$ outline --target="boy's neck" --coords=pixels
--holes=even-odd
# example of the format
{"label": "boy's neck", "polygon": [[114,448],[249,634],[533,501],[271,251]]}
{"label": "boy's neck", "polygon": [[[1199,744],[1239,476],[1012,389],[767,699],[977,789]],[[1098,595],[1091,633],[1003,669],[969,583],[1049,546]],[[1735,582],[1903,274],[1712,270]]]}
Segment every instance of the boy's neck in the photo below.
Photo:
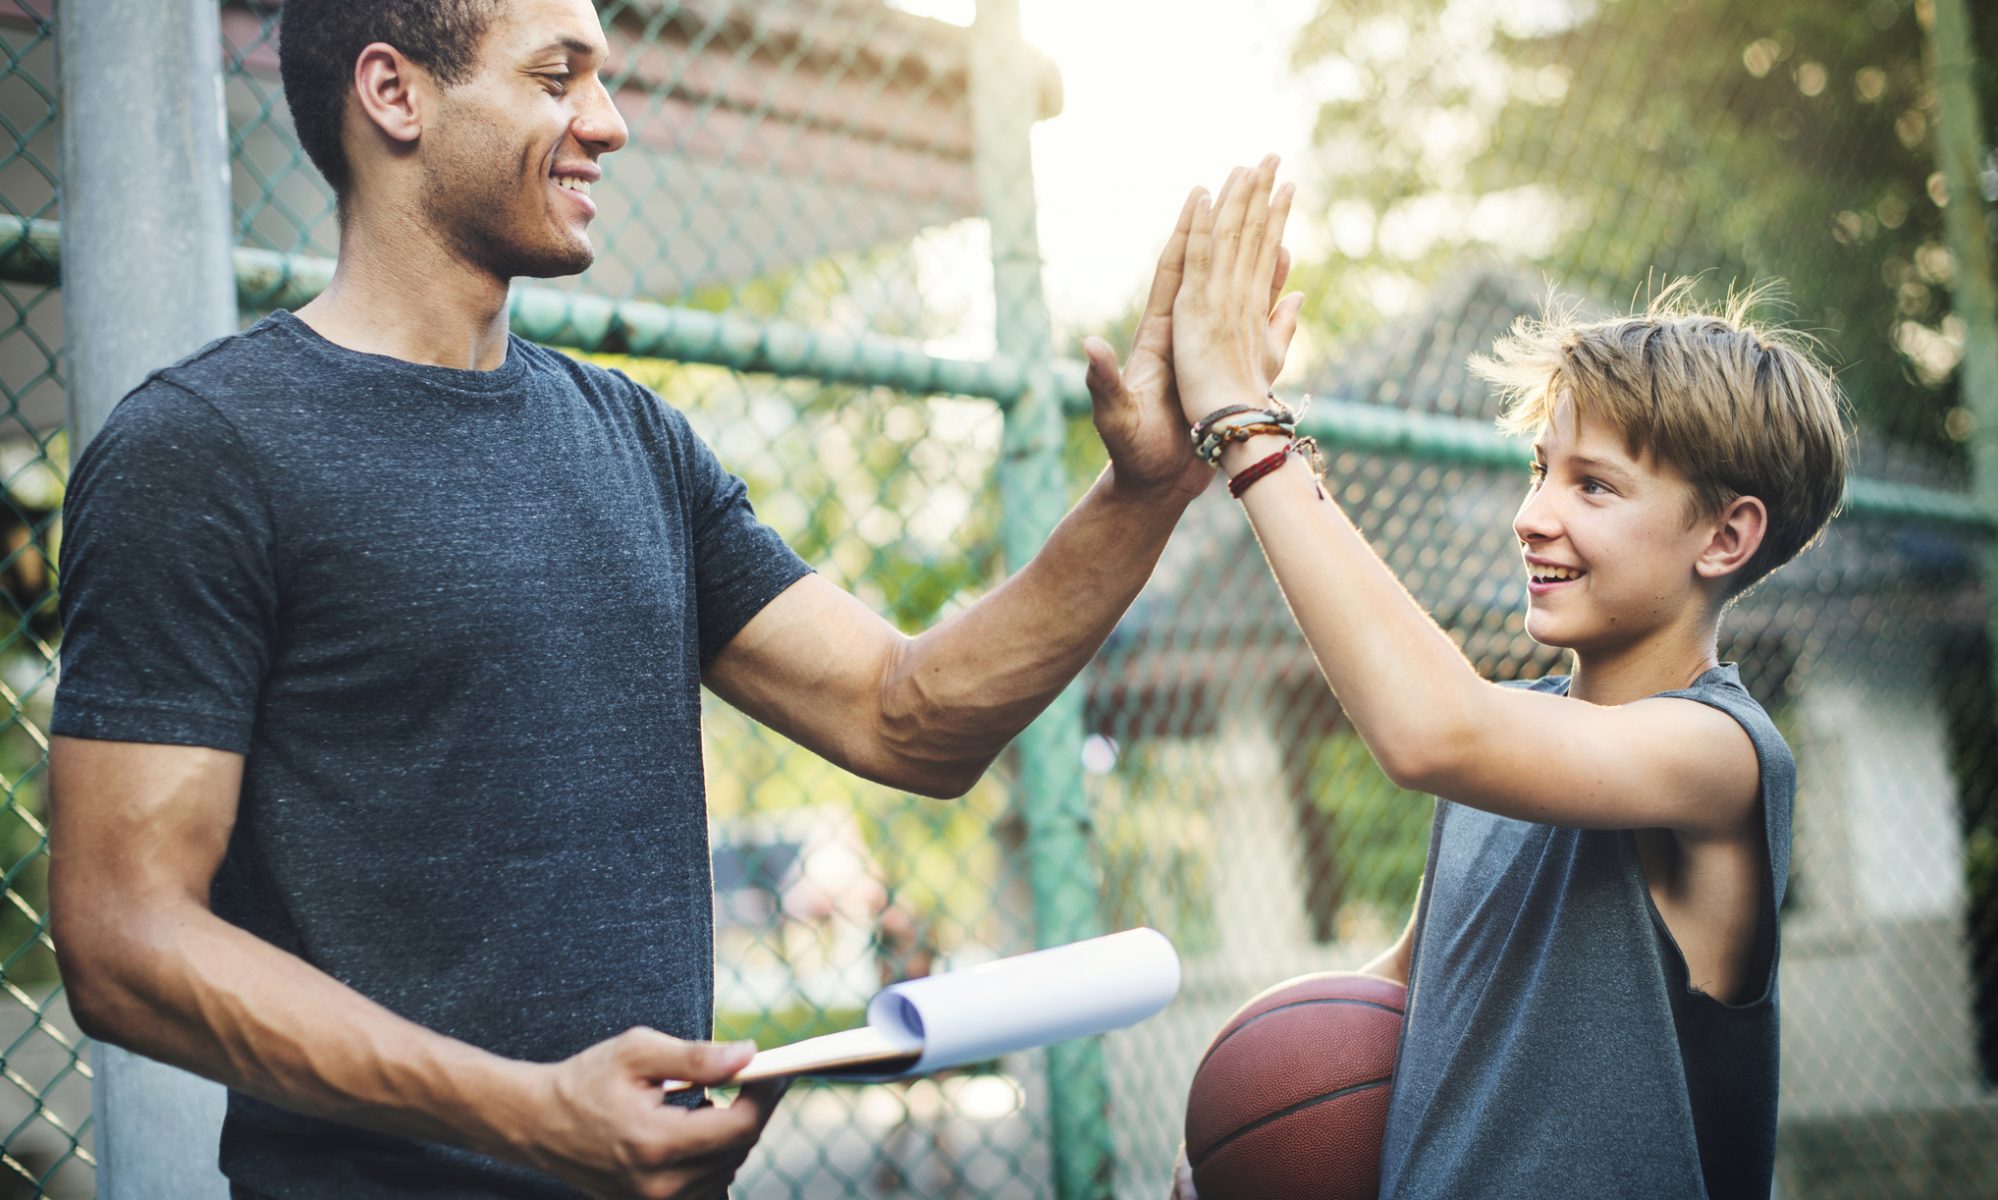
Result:
{"label": "boy's neck", "polygon": [[1573,654],[1569,696],[1600,705],[1622,705],[1667,691],[1684,689],[1717,664],[1717,622],[1700,631],[1686,630],[1679,636],[1654,638],[1632,646],[1586,652],[1577,649]]}

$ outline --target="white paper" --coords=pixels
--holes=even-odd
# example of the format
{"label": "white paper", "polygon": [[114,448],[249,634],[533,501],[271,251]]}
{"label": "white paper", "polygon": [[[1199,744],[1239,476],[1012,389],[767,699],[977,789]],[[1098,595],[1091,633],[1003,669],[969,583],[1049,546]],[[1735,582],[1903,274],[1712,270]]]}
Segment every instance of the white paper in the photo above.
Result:
{"label": "white paper", "polygon": [[996,961],[964,970],[897,983],[879,991],[869,1005],[866,1026],[760,1052],[732,1083],[810,1073],[878,1082],[899,1079],[1125,1027],[1153,1016],[1176,996],[1181,968],[1170,941],[1153,929],[1141,928]]}
{"label": "white paper", "polygon": [[899,1035],[919,1041],[922,1055],[906,1074],[914,1075],[1130,1026],[1157,1013],[1177,995],[1180,966],[1172,943],[1156,930],[1141,928],[987,963],[970,969],[897,983],[882,990],[868,1006],[868,1025],[901,1042]]}

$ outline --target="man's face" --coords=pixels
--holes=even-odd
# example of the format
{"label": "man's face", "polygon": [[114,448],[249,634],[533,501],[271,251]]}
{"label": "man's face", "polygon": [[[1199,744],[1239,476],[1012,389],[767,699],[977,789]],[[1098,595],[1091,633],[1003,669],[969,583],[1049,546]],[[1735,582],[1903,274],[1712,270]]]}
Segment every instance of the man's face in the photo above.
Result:
{"label": "man's face", "polygon": [[472,78],[442,91],[438,118],[423,133],[424,216],[468,260],[504,278],[570,275],[588,267],[595,256],[586,228],[597,212],[589,188],[602,175],[596,160],[626,143],[627,131],[600,76],[607,46],[589,0],[508,0],[487,31]]}
{"label": "man's face", "polygon": [[1688,520],[1693,491],[1685,477],[1647,454],[1633,457],[1619,432],[1592,417],[1576,422],[1572,402],[1564,397],[1535,443],[1534,481],[1513,522],[1528,574],[1527,632],[1538,642],[1588,653],[1626,649],[1699,610],[1707,602],[1693,565],[1713,535],[1708,522]]}

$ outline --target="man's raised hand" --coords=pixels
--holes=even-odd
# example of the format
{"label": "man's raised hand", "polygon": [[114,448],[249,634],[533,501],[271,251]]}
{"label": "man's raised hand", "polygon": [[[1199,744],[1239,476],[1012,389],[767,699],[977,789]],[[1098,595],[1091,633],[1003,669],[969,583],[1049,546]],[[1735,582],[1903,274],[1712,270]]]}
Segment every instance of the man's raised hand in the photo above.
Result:
{"label": "man's raised hand", "polygon": [[1295,190],[1289,185],[1275,186],[1278,158],[1271,154],[1253,169],[1237,168],[1212,202],[1196,191],[1184,252],[1183,276],[1173,308],[1173,364],[1184,421],[1192,423],[1227,405],[1262,401],[1278,375],[1295,332],[1303,298],[1300,292],[1277,300],[1288,271],[1288,256],[1281,243]]}
{"label": "man's raised hand", "polygon": [[1112,472],[1119,485],[1186,497],[1199,494],[1213,473],[1192,454],[1174,385],[1172,324],[1174,300],[1181,285],[1184,257],[1197,196],[1189,195],[1157,264],[1154,279],[1134,335],[1131,352],[1120,373],[1113,348],[1100,337],[1084,341],[1093,421],[1111,459]]}

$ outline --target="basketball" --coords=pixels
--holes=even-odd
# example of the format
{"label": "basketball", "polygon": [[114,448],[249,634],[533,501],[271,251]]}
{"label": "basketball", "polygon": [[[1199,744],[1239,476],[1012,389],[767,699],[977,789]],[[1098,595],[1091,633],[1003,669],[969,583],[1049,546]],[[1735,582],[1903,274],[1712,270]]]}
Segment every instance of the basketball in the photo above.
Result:
{"label": "basketball", "polygon": [[1186,1151],[1200,1200],[1372,1200],[1377,1194],[1390,1086],[1406,1000],[1405,988],[1389,981],[1355,973],[1329,972],[1298,977],[1265,990],[1239,1009],[1211,1042],[1197,1070],[1189,1095],[1185,1129]]}

